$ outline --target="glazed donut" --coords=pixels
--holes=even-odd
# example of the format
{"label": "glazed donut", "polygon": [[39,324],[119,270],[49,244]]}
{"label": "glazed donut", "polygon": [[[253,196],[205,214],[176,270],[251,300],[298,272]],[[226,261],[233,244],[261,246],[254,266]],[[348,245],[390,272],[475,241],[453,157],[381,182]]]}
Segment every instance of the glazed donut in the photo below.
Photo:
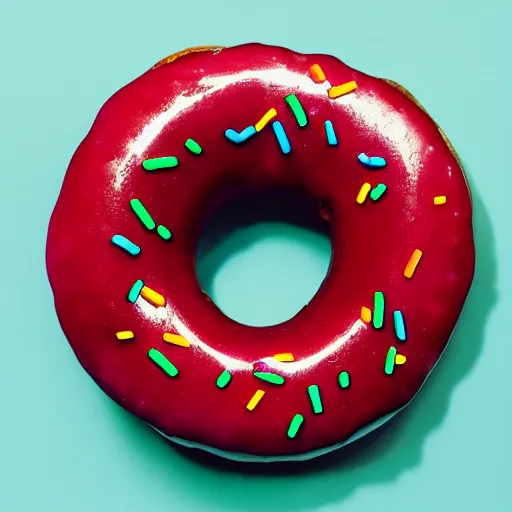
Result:
{"label": "glazed donut", "polygon": [[[412,400],[439,359],[458,319],[473,278],[475,257],[472,229],[472,202],[461,164],[444,134],[414,98],[397,84],[358,72],[331,56],[299,54],[281,47],[249,44],[228,48],[199,46],[167,58],[112,96],[101,109],[91,129],[72,157],[49,225],[46,262],[59,322],[80,364],[113,400],[173,441],[239,461],[305,460],[345,445],[384,423]],[[225,198],[267,189],[302,190],[322,205],[322,216],[330,222],[333,253],[328,275],[312,301],[293,318],[276,326],[250,328],[226,317],[201,290],[195,272],[195,249],[203,222]]]}

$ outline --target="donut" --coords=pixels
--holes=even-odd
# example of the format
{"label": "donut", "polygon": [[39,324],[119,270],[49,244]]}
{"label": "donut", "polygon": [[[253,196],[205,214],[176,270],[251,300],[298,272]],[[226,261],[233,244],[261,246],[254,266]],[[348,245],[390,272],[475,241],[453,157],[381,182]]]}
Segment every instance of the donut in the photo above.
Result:
{"label": "donut", "polygon": [[[47,270],[60,326],[81,366],[110,398],[172,441],[238,461],[307,460],[346,445],[382,425],[411,402],[439,360],[457,323],[473,278],[475,257],[470,191],[460,161],[447,137],[412,95],[394,82],[369,76],[328,55],[298,53],[286,48],[257,44],[228,47],[197,47],[169,56],[114,94],[101,108],[91,128],[71,159],[48,227],[46,255]],[[333,255],[326,279],[312,300],[294,317],[278,325],[258,327],[245,326],[225,316],[200,287],[195,270],[195,251],[203,225],[217,207],[228,199],[266,190],[300,190],[319,203],[319,215],[329,223]]]}

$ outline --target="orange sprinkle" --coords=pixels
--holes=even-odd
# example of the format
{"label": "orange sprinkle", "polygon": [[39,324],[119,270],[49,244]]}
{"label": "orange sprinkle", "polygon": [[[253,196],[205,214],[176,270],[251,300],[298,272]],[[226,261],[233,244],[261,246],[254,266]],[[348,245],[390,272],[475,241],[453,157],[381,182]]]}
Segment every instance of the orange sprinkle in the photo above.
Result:
{"label": "orange sprinkle", "polygon": [[434,198],[434,205],[440,205],[445,204],[447,200],[446,196],[437,196],[435,197]]}
{"label": "orange sprinkle", "polygon": [[190,342],[180,335],[168,333],[164,333],[163,336],[163,340],[168,343],[179,346],[184,347],[190,347]]}
{"label": "orange sprinkle", "polygon": [[259,132],[267,125],[269,121],[275,117],[276,117],[277,113],[277,112],[275,108],[271,108],[271,109],[267,111],[261,119],[255,124],[255,128],[257,132]]}
{"label": "orange sprinkle", "polygon": [[366,323],[370,323],[372,319],[372,310],[364,306],[361,309],[361,320]]}
{"label": "orange sprinkle", "polygon": [[357,196],[356,200],[358,204],[363,204],[365,201],[371,189],[371,185],[368,183],[364,183],[361,188]]}
{"label": "orange sprinkle", "polygon": [[258,390],[252,397],[248,403],[247,402],[246,408],[250,411],[254,410],[254,409],[258,404],[266,392],[262,390]]}
{"label": "orange sprinkle", "polygon": [[310,69],[310,74],[313,80],[317,83],[321,83],[325,81],[326,77],[321,67],[317,64],[313,64]]}
{"label": "orange sprinkle", "polygon": [[413,275],[420,260],[423,254],[421,250],[416,249],[410,258],[404,271],[404,275],[405,277],[410,279]]}
{"label": "orange sprinkle", "polygon": [[141,296],[146,300],[151,303],[156,307],[162,307],[165,305],[165,301],[164,297],[155,291],[148,287],[144,286],[141,291]]}
{"label": "orange sprinkle", "polygon": [[349,93],[353,91],[358,87],[355,81],[351,81],[340,85],[334,86],[329,89],[328,94],[331,99],[334,99]]}
{"label": "orange sprinkle", "polygon": [[405,356],[401,354],[397,354],[395,357],[395,364],[399,365],[403,365],[406,361],[407,360]]}
{"label": "orange sprinkle", "polygon": [[291,362],[295,361],[294,357],[292,353],[280,353],[273,356],[273,359],[280,362]]}
{"label": "orange sprinkle", "polygon": [[118,340],[124,340],[133,339],[134,337],[134,333],[131,331],[121,331],[116,333],[116,336]]}

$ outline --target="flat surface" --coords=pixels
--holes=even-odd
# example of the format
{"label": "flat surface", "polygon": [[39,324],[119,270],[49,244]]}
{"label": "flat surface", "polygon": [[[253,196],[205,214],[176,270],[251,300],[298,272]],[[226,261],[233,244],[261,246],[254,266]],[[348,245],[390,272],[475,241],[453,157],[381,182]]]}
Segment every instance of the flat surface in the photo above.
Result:
{"label": "flat surface", "polygon": [[[0,399],[3,407],[0,425],[0,510],[5,511],[217,511],[393,511],[512,510],[512,495],[506,487],[512,473],[510,374],[512,346],[508,327],[512,302],[512,241],[509,224],[509,135],[511,74],[508,68],[512,3],[494,0],[470,6],[463,1],[418,3],[390,1],[300,3],[287,0],[252,2],[217,1],[192,4],[150,0],[144,2],[93,0],[79,4],[50,0],[44,3],[11,2],[1,8],[0,24],[2,109],[0,191],[2,285],[1,312]],[[198,44],[232,45],[255,40],[287,46],[298,51],[329,53],[370,74],[392,78],[410,89],[443,127],[463,159],[474,196],[477,267],[474,285],[450,347],[417,400],[395,421],[362,442],[313,464],[243,469],[176,449],[103,396],[77,363],[59,329],[43,264],[46,227],[69,159],[90,126],[99,107],[113,92],[169,53]],[[245,230],[244,240],[231,237],[206,263],[216,300],[230,314],[251,323],[289,317],[311,293],[324,272],[329,246],[321,236],[273,227],[273,231]],[[237,283],[243,276],[253,298],[242,307]]]}

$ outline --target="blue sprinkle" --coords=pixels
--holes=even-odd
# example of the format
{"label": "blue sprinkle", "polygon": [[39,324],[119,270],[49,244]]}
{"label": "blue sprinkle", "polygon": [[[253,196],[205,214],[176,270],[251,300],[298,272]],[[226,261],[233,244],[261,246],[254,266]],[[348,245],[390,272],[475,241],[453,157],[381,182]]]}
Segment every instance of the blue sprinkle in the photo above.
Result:
{"label": "blue sprinkle", "polygon": [[254,126],[249,126],[240,132],[240,133],[233,129],[227,129],[225,132],[225,136],[231,141],[237,144],[239,144],[245,141],[257,133]]}
{"label": "blue sprinkle", "polygon": [[139,296],[144,286],[144,284],[142,280],[137,280],[131,288],[128,294],[128,301],[132,303],[135,303]]}
{"label": "blue sprinkle", "polygon": [[393,315],[394,319],[394,325],[396,334],[399,340],[404,341],[406,341],[406,334],[404,321],[403,316],[401,311],[397,310],[398,311],[394,311]]}
{"label": "blue sprinkle", "polygon": [[362,153],[358,155],[358,160],[364,165],[371,168],[382,168],[387,165],[386,164],[386,160],[384,158],[380,157],[369,157],[364,153]]}
{"label": "blue sprinkle", "polygon": [[278,121],[274,121],[272,124],[273,129],[276,137],[281,149],[284,154],[289,154],[291,150],[291,147],[288,139],[282,124]]}
{"label": "blue sprinkle", "polygon": [[334,131],[333,125],[331,121],[327,120],[324,124],[325,124],[325,128],[328,144],[332,146],[336,146],[338,143],[336,135]]}
{"label": "blue sprinkle", "polygon": [[117,234],[112,237],[112,243],[123,249],[130,254],[134,256],[138,255],[141,251],[140,247],[135,244],[122,235]]}

